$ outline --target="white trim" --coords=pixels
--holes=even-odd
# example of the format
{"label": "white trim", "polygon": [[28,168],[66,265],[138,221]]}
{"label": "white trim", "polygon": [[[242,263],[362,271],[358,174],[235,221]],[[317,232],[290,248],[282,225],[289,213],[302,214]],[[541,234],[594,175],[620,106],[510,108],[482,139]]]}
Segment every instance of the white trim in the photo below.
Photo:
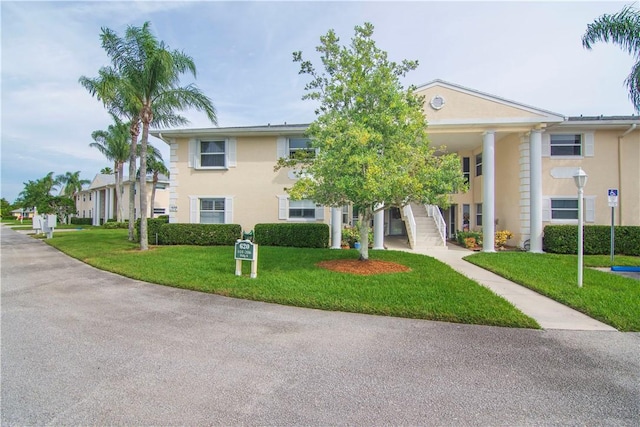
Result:
{"label": "white trim", "polygon": [[[196,146],[192,164],[195,164],[195,169],[202,170],[227,170],[231,167],[232,159],[235,164],[233,167],[237,166],[236,154],[235,152],[236,148],[235,137],[230,144],[230,138],[222,137],[208,139],[206,138],[200,138],[196,139]],[[223,155],[225,166],[201,166],[201,146],[202,142],[224,142],[224,151]],[[234,151],[231,155],[230,153],[231,147]]]}

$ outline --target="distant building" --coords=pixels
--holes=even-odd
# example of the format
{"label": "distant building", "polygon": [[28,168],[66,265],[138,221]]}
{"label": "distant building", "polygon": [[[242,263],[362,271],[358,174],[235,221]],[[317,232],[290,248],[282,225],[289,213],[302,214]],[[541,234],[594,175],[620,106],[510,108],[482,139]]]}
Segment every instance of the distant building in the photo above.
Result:
{"label": "distant building", "polygon": [[[115,176],[111,174],[97,174],[91,183],[87,188],[75,194],[77,218],[93,218],[93,225],[99,225],[109,220],[117,219],[117,205]],[[150,175],[147,179],[147,194],[148,218],[153,213],[155,217],[168,214],[169,196],[169,181],[167,177],[161,175],[156,185],[154,207],[151,206],[151,199],[153,184]],[[129,201],[129,180],[125,177],[121,200],[123,207],[124,220],[128,219]],[[140,206],[139,193],[136,189],[136,195],[134,211],[135,217],[139,218]]]}

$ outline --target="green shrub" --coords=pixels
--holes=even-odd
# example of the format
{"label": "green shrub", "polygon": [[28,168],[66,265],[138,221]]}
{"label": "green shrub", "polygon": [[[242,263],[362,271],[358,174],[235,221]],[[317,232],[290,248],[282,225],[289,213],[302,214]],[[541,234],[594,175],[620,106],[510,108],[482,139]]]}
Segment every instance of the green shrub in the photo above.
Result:
{"label": "green shrub", "polygon": [[302,247],[317,248],[324,248],[328,247],[329,241],[329,225],[320,223],[276,223],[272,224],[256,224],[254,231],[255,233],[255,243],[260,245],[273,246]]}
{"label": "green shrub", "polygon": [[466,248],[465,239],[474,238],[477,245],[481,246],[483,242],[483,237],[482,232],[468,231],[458,231],[456,234],[457,243]]}
{"label": "green shrub", "polygon": [[117,222],[114,220],[109,220],[101,226],[103,227],[101,228],[108,229],[127,229],[128,227],[128,222]]}
{"label": "green shrub", "polygon": [[[546,252],[565,254],[576,254],[578,245],[578,225],[549,225],[544,228],[543,247]],[[584,227],[584,254],[589,255],[603,255],[610,254],[611,237],[611,227],[602,225],[589,225]],[[640,227],[636,226],[615,226],[615,254],[640,256]]]}
{"label": "green shrub", "polygon": [[93,223],[93,219],[91,218],[83,218],[73,217],[71,218],[70,219],[70,223],[74,225],[92,225]]}
{"label": "green shrub", "polygon": [[168,245],[176,245],[221,246],[233,246],[238,238],[240,238],[242,230],[241,226],[237,224],[192,224],[164,223],[159,228],[158,236],[159,244]]}
{"label": "green shrub", "polygon": [[[156,239],[156,234],[159,234],[159,230],[161,226],[169,222],[169,216],[161,216],[161,217],[150,219],[152,218],[147,218],[147,223],[148,241],[155,243]],[[137,219],[135,224],[136,236],[136,240],[139,241],[140,239],[140,219]],[[161,244],[159,236],[158,237],[158,243]]]}

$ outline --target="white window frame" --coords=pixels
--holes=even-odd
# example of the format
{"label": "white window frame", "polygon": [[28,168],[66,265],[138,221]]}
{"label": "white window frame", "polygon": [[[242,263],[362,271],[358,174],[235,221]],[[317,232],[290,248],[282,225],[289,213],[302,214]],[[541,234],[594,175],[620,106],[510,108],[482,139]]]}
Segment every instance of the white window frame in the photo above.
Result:
{"label": "white window frame", "polygon": [[[199,138],[189,140],[188,167],[200,170],[225,170],[237,166],[236,149],[237,141],[235,138],[223,137],[212,137],[210,138]],[[224,142],[224,153],[219,155],[224,156],[224,166],[201,166],[201,159],[203,154],[201,151],[203,142]]]}
{"label": "white window frame", "polygon": [[[543,222],[547,222],[555,224],[578,224],[578,218],[572,219],[556,219],[552,218],[553,214],[552,203],[553,200],[576,200],[578,199],[577,195],[555,195],[543,197],[543,207],[542,218]],[[585,223],[595,223],[595,208],[596,196],[586,195],[584,197],[583,214]],[[576,213],[577,215],[577,208]]]}
{"label": "white window frame", "polygon": [[189,195],[190,207],[190,216],[189,223],[201,223],[201,212],[200,208],[202,199],[224,199],[224,224],[229,224],[233,223],[233,196],[223,195]]}
{"label": "white window frame", "polygon": [[311,222],[324,221],[324,206],[316,204],[308,199],[307,201],[315,204],[315,214],[314,218],[306,218],[290,217],[290,201],[288,196],[284,195],[279,195],[281,196],[277,196],[278,200],[278,216],[279,220],[284,220],[292,222]]}
{"label": "white window frame", "polygon": [[[475,155],[475,176],[477,177],[482,176],[483,172],[483,153],[481,152]],[[478,174],[478,170],[479,168],[479,172]]]}
{"label": "white window frame", "polygon": [[318,153],[319,149],[308,148],[306,149],[302,148],[298,148],[292,149],[290,146],[290,139],[306,139],[310,140],[311,139],[301,135],[285,137],[277,137],[277,154],[276,159],[285,158],[287,159],[291,157],[291,150],[296,151],[300,150],[313,151],[315,157]]}
{"label": "white window frame", "polygon": [[[482,227],[483,225],[483,203],[479,203],[475,205],[476,212],[475,213],[475,221],[476,227]],[[477,220],[480,219],[480,221]]]}
{"label": "white window frame", "polygon": [[[542,157],[549,157],[555,159],[581,159],[585,157],[594,157],[595,145],[594,132],[592,131],[585,132],[573,131],[564,131],[562,132],[556,132],[544,133],[542,136]],[[552,149],[554,145],[550,142],[553,136],[567,136],[565,135],[574,136],[580,136],[580,155],[566,155],[552,154]],[[570,144],[560,145],[562,144],[557,144],[554,146],[572,146]]]}

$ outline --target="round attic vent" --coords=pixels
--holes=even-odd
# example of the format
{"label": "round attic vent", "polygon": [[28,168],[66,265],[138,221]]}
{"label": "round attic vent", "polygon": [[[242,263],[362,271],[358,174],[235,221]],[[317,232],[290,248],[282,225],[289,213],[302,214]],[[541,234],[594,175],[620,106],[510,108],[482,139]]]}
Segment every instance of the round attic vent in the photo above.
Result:
{"label": "round attic vent", "polygon": [[443,97],[439,95],[437,95],[432,98],[430,102],[430,106],[435,110],[439,110],[440,109],[445,105],[445,101]]}

